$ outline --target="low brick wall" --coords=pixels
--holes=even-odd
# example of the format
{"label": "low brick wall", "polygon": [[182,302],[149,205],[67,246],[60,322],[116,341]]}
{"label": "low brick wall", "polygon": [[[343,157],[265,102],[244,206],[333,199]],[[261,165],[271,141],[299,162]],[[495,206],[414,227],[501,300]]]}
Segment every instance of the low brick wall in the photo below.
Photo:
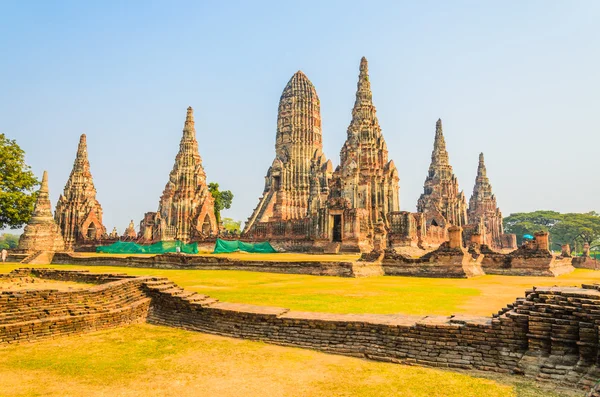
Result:
{"label": "low brick wall", "polygon": [[538,379],[586,389],[593,387],[600,377],[598,349],[598,329],[600,325],[600,294],[598,285],[581,288],[546,288],[530,290],[525,299],[520,299],[492,317],[450,316],[360,315],[347,315],[299,312],[281,308],[217,302],[205,296],[187,295],[171,283],[167,285],[145,285],[153,300],[148,318],[151,323],[227,336],[258,340],[281,345],[309,348],[327,352],[391,362],[452,368],[473,369],[524,374]]}
{"label": "low brick wall", "polygon": [[24,291],[0,294],[0,344],[107,328],[145,320],[150,323],[289,346],[308,348],[326,352],[383,361],[439,367],[484,370],[507,373],[515,373],[591,391],[589,395],[597,397],[600,377],[600,285],[584,285],[580,287],[546,287],[529,290],[526,295],[491,317],[455,316],[360,315],[299,312],[281,308],[219,302],[213,298],[182,289],[164,277],[128,277],[120,275],[94,275],[84,272],[43,269],[18,269],[11,276],[29,275],[73,281],[83,280],[102,283],[86,290],[68,291]]}
{"label": "low brick wall", "polygon": [[33,341],[47,337],[115,327],[134,322],[144,321],[149,308],[150,300],[142,289],[145,278],[132,278],[128,276],[108,275],[95,275],[84,272],[43,269],[19,269],[9,274],[11,278],[31,276],[64,281],[78,281],[101,284],[89,288],[69,291],[47,290],[25,290],[0,292],[0,343],[11,343],[23,340]]}
{"label": "low brick wall", "polygon": [[348,277],[360,276],[373,266],[359,265],[355,273],[355,264],[351,262],[326,262],[308,261],[302,262],[280,261],[250,261],[234,260],[223,257],[208,257],[179,254],[168,254],[142,257],[130,256],[119,257],[115,256],[107,257],[79,257],[64,253],[56,253],[51,264],[72,264],[90,266],[116,266],[146,268],[178,269],[213,270],[238,270],[277,273]]}

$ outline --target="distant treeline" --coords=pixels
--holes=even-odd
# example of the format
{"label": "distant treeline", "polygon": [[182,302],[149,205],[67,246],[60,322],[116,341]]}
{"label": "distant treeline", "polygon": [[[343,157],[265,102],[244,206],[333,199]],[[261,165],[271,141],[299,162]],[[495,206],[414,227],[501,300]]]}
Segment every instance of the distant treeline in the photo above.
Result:
{"label": "distant treeline", "polygon": [[570,244],[573,251],[581,252],[584,243],[588,243],[593,248],[600,245],[600,214],[594,211],[583,213],[568,213],[562,214],[555,211],[548,211],[540,210],[535,212],[523,213],[514,213],[504,219],[504,227],[506,233],[516,233],[518,245],[522,243],[524,235],[532,235],[536,232],[541,231],[547,231],[550,233],[551,245],[552,250],[559,250],[563,244]]}

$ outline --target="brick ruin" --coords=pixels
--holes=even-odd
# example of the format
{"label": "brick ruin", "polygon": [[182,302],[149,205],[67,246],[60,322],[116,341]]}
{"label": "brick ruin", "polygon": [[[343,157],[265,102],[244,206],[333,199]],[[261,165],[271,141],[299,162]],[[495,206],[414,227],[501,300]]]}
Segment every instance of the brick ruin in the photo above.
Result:
{"label": "brick ruin", "polygon": [[340,164],[332,173],[332,165],[322,152],[322,140],[320,104],[315,87],[301,71],[297,72],[287,84],[280,98],[275,149],[276,156],[266,175],[265,188],[257,206],[245,225],[243,237],[249,240],[268,240],[289,251],[310,251],[330,253],[383,251],[387,248],[414,247],[436,247],[448,239],[448,228],[452,226],[464,227],[467,241],[472,233],[480,233],[493,248],[516,248],[515,236],[503,234],[502,219],[487,177],[482,155],[470,208],[473,219],[469,224],[467,203],[451,167],[443,133],[441,120],[437,120],[432,160],[424,186],[424,191],[417,203],[418,213],[399,211],[399,176],[393,161],[388,158],[388,152],[373,102],[367,60],[363,56],[361,60],[355,100],[346,140],[340,152]]}
{"label": "brick ruin", "polygon": [[492,187],[489,181],[484,161],[484,155],[480,152],[478,170],[472,196],[469,201],[469,206],[467,212],[469,223],[465,228],[465,241],[471,241],[470,235],[477,233],[481,236],[480,244],[485,244],[495,249],[512,249],[516,248],[516,236],[512,234],[504,234],[502,212],[497,206],[496,198],[492,191]]}
{"label": "brick ruin", "polygon": [[[140,224],[140,242],[149,243],[160,241],[179,240],[186,243],[216,236],[219,230],[214,213],[214,200],[208,189],[206,175],[199,152],[192,107],[188,107],[178,154],[159,203],[158,212],[147,212]],[[129,233],[133,235],[132,229],[128,229]]]}
{"label": "brick ruin", "polygon": [[328,181],[332,172],[331,162],[327,160],[322,151],[322,144],[320,102],[314,86],[303,72],[298,71],[292,77],[284,89],[279,102],[275,149],[275,158],[265,177],[265,188],[257,206],[245,225],[244,234],[258,239],[305,240],[314,234],[314,226],[310,215],[320,206],[319,202],[327,199],[329,190]]}
{"label": "brick ruin", "polygon": [[25,268],[16,270],[0,278],[31,277],[98,284],[90,288],[67,291],[45,290],[5,291],[0,293],[0,344],[38,340],[143,322],[226,336],[255,340],[286,346],[293,346],[393,363],[507,373],[588,391],[588,397],[597,397],[600,390],[600,312],[600,285],[584,285],[580,287],[539,287],[526,291],[526,295],[490,317],[458,315],[442,316],[387,314],[332,314],[295,311],[283,308],[221,302],[208,296],[184,290],[164,277],[137,277],[120,274],[93,274],[83,271]]}
{"label": "brick ruin", "polygon": [[73,250],[76,246],[95,245],[103,238],[107,237],[106,229],[102,222],[102,208],[96,197],[96,192],[88,158],[86,135],[82,133],[72,171],[66,184],[63,193],[59,198],[55,211],[55,219],[62,231],[66,249]]}
{"label": "brick ruin", "polygon": [[449,158],[443,133],[441,119],[437,119],[436,126],[434,145],[431,157],[431,161],[426,179],[424,183],[424,192],[417,201],[417,211],[424,214],[426,225],[428,227],[440,227],[445,230],[450,226],[463,226],[467,224],[467,208],[464,193],[459,190],[458,181],[449,162]]}
{"label": "brick ruin", "polygon": [[31,218],[20,237],[18,244],[18,250],[27,254],[31,254],[40,251],[65,251],[65,244],[61,232],[60,227],[55,221],[52,214],[48,185],[48,172],[44,171],[41,184]]}
{"label": "brick ruin", "polygon": [[265,189],[258,205],[246,224],[243,235],[249,239],[274,241],[291,250],[312,250],[331,253],[371,251],[378,243],[387,246],[387,230],[389,226],[389,214],[399,211],[398,185],[399,177],[393,161],[389,161],[387,147],[383,138],[372,99],[367,60],[363,57],[361,61],[355,101],[346,141],[340,152],[340,164],[333,172],[331,163],[322,152],[320,105],[316,90],[303,72],[297,72],[285,88],[280,99],[276,140],[276,158],[267,173]]}

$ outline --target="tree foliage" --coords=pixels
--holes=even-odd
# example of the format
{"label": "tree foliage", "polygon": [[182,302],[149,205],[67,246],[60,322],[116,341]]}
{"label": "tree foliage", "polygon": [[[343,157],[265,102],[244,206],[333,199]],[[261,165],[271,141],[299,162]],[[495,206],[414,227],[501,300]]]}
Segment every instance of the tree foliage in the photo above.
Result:
{"label": "tree foliage", "polygon": [[0,250],[3,249],[13,249],[17,248],[18,244],[19,237],[20,236],[12,234],[4,233],[0,236]]}
{"label": "tree foliage", "polygon": [[586,213],[568,213],[564,214],[554,211],[537,211],[528,213],[515,213],[504,219],[505,232],[516,234],[519,245],[525,234],[532,234],[539,231],[548,231],[554,248],[564,244],[570,244],[572,248],[579,247],[584,243],[588,243],[591,246],[597,245],[600,241],[600,214],[594,211]]}
{"label": "tree foliage", "polygon": [[208,187],[210,192],[214,199],[214,213],[218,224],[221,225],[221,216],[220,214],[221,210],[231,208],[233,197],[232,192],[228,190],[226,191],[220,191],[218,183],[209,183]]}
{"label": "tree foliage", "polygon": [[232,234],[239,234],[241,231],[241,221],[236,221],[231,218],[223,218],[222,223],[223,221],[223,226],[226,231]]}
{"label": "tree foliage", "polygon": [[24,156],[24,152],[15,141],[7,138],[4,134],[0,134],[0,229],[8,227],[15,229],[21,227],[29,221],[32,212],[36,197],[35,188],[39,182],[31,171],[29,166],[25,164]]}

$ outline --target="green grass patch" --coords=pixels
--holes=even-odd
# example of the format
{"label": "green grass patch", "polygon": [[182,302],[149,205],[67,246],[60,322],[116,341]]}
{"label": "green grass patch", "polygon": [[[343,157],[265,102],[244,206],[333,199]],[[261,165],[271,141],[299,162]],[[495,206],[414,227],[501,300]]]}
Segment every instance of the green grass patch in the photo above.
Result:
{"label": "green grass patch", "polygon": [[[211,296],[222,301],[268,306],[275,306],[304,311],[316,311],[338,313],[400,313],[420,315],[448,315],[462,313],[488,316],[524,294],[525,290],[534,286],[561,285],[580,285],[584,283],[600,283],[600,272],[579,269],[570,274],[556,277],[483,276],[470,279],[451,279],[383,276],[364,278],[347,278],[238,271],[149,269],[139,268],[92,266],[52,265],[47,267],[70,269],[88,269],[93,272],[116,272],[137,275],[153,275],[167,277],[184,288]],[[1,264],[0,274],[22,266],[18,264]]]}
{"label": "green grass patch", "polygon": [[218,396],[222,397],[237,396],[393,396],[488,397],[512,396],[535,397],[561,395],[519,378],[494,374],[488,379],[461,373],[427,368],[372,362],[354,358],[324,354],[315,351],[269,345],[262,343],[220,337],[170,328],[142,324],[122,328],[34,343],[0,347],[0,395],[8,397],[39,396]]}

